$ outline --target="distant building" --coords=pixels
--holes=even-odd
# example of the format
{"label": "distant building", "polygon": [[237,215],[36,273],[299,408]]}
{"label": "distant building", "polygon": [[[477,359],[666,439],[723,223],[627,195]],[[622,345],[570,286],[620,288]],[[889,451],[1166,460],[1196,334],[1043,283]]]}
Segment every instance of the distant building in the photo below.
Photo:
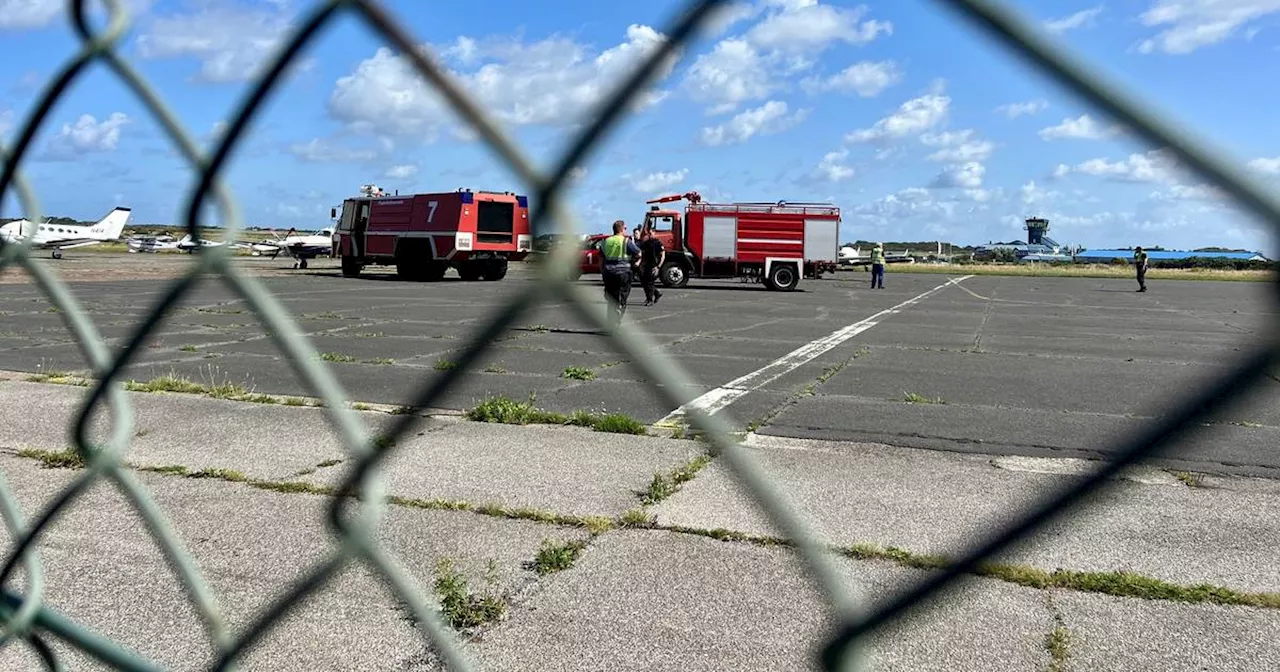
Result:
{"label": "distant building", "polygon": [[[1146,250],[1149,261],[1179,261],[1194,258],[1219,259],[1237,261],[1270,261],[1266,256],[1256,252],[1196,251],[1166,250]],[[1075,261],[1082,263],[1111,263],[1115,259],[1132,260],[1135,252],[1131,249],[1105,249],[1103,250],[1086,250],[1078,252],[1075,256]]]}

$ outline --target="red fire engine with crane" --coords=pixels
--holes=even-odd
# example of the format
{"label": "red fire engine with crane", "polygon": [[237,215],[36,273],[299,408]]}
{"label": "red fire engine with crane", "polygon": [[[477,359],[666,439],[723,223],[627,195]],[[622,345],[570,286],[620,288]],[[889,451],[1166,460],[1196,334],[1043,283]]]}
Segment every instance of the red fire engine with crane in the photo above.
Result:
{"label": "red fire engine with crane", "polygon": [[[749,202],[725,204],[705,203],[696,191],[650,199],[643,224],[663,243],[667,255],[658,275],[666,287],[684,287],[691,277],[712,279],[737,277],[762,283],[771,290],[792,291],[802,278],[820,278],[823,273],[834,273],[838,265],[840,209],[831,204],[778,202],[770,203]],[[600,272],[601,251],[597,249],[604,235],[587,240],[579,271],[585,273]],[[663,209],[656,204],[687,200],[685,210]]]}
{"label": "red fire engine with crane", "polygon": [[[398,277],[414,280],[439,281],[449,268],[454,268],[463,280],[499,280],[506,276],[508,262],[524,260],[532,251],[527,197],[509,192],[458,190],[454,192],[390,195],[373,185],[362,185],[360,197],[345,199],[334,235],[334,255],[340,257],[344,277],[356,277],[367,265],[395,265]],[[339,216],[335,207],[330,216]]]}

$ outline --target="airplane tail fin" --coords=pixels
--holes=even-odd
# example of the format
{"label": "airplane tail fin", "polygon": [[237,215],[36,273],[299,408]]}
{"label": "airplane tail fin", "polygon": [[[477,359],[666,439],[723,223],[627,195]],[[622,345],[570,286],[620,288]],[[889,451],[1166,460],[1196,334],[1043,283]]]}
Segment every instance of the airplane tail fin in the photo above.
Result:
{"label": "airplane tail fin", "polygon": [[131,214],[131,208],[117,207],[99,222],[89,229],[90,236],[95,239],[107,241],[119,239]]}

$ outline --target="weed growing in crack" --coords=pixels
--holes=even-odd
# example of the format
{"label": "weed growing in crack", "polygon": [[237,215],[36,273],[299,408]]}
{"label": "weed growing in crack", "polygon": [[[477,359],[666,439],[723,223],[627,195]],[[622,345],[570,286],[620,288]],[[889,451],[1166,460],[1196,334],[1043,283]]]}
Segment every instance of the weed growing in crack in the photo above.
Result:
{"label": "weed growing in crack", "polygon": [[69,449],[57,451],[51,451],[33,448],[25,448],[18,451],[18,456],[39,461],[42,467],[51,469],[55,468],[80,469],[86,467],[86,462],[84,458],[78,451]]}
{"label": "weed growing in crack", "polygon": [[589,368],[577,366],[572,366],[565,368],[562,374],[563,378],[585,381],[589,381],[595,379],[596,375],[594,371]]}
{"label": "weed growing in crack", "polygon": [[326,352],[319,355],[321,360],[334,363],[348,363],[355,362],[356,358],[354,356],[338,353]]}
{"label": "weed growing in crack", "polygon": [[507,605],[502,595],[497,593],[495,587],[498,581],[496,561],[490,559],[486,578],[487,588],[483,594],[477,594],[472,592],[467,580],[454,566],[450,559],[442,558],[437,565],[436,572],[435,589],[439,597],[442,615],[448,624],[456,630],[472,628],[496,621],[506,613]]}
{"label": "weed growing in crack", "polygon": [[438,359],[433,368],[438,371],[448,371],[457,368],[457,363],[450,360]]}
{"label": "weed growing in crack", "polygon": [[572,541],[560,543],[545,538],[532,564],[532,569],[540,575],[545,575],[571,568],[579,555],[585,549],[586,543],[582,541]]}
{"label": "weed growing in crack", "polygon": [[931,399],[917,393],[911,392],[904,392],[904,401],[908,403],[933,404],[944,404],[947,402],[939,396]]}
{"label": "weed growing in crack", "polygon": [[672,470],[669,474],[655,473],[647,491],[642,494],[642,505],[649,506],[661,502],[677,492],[682,484],[694,478],[700,470],[710,463],[712,457],[707,454],[701,454],[686,464]]}

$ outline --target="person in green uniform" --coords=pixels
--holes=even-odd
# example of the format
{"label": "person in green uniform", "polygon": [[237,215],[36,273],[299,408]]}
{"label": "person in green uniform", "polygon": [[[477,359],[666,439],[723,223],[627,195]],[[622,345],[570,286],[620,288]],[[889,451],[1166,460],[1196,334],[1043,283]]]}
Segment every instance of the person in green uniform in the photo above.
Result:
{"label": "person in green uniform", "polygon": [[605,239],[603,246],[603,258],[602,273],[609,323],[613,326],[619,325],[627,306],[627,300],[632,286],[632,268],[635,258],[640,255],[640,250],[633,240],[625,234],[625,222],[619,220],[614,223],[611,236]]}
{"label": "person in green uniform", "polygon": [[871,252],[872,288],[884,288],[885,260],[884,252],[882,243],[877,243]]}
{"label": "person in green uniform", "polygon": [[1145,276],[1148,269],[1148,256],[1141,246],[1135,247],[1134,258],[1133,256],[1136,269],[1136,275],[1139,286],[1138,292],[1146,292]]}

